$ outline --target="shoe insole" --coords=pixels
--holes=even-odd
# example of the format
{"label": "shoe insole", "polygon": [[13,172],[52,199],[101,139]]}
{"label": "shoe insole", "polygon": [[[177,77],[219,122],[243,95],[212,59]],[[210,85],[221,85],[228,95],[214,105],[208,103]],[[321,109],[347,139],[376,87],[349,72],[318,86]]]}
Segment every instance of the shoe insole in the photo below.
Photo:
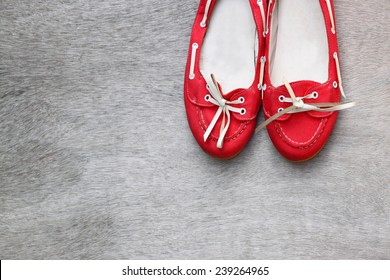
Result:
{"label": "shoe insole", "polygon": [[309,80],[323,83],[327,81],[328,77],[329,54],[327,36],[324,18],[320,4],[318,0],[277,0],[273,13],[271,28],[270,59],[270,75],[272,84],[276,87],[282,85],[284,76],[290,82],[305,80]]}
{"label": "shoe insole", "polygon": [[213,73],[221,86],[224,94],[238,88],[249,88],[254,81],[256,66],[256,53],[257,48],[256,31],[256,27],[250,5],[249,0],[217,0],[214,8],[211,12],[208,28],[202,48],[200,56],[200,70],[209,74]]}

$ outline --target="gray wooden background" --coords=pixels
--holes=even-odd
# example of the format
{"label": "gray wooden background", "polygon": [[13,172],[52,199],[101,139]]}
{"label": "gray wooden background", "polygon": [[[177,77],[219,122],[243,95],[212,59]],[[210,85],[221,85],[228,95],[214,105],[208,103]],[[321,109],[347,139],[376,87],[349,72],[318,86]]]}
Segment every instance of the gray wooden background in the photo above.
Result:
{"label": "gray wooden background", "polygon": [[0,0],[0,259],[54,259],[315,259],[390,259],[390,40],[390,1],[335,0],[342,68],[345,88],[350,100],[359,102],[354,109],[342,112],[331,139],[321,154],[312,161],[300,164],[287,162],[274,149],[265,130],[255,136],[241,155],[230,161],[215,160],[204,154],[194,141],[187,124],[183,102],[183,75],[192,23],[199,1],[59,0]]}

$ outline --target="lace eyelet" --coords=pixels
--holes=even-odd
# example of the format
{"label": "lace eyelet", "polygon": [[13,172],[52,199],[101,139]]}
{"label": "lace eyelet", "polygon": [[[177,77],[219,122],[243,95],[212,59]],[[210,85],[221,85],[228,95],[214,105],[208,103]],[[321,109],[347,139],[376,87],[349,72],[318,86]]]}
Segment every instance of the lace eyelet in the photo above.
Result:
{"label": "lace eyelet", "polygon": [[195,76],[194,74],[190,74],[189,77],[190,80],[192,80],[196,77]]}
{"label": "lace eyelet", "polygon": [[278,111],[279,112],[283,111],[284,109],[283,108],[279,108]]}
{"label": "lace eyelet", "polygon": [[333,83],[333,87],[336,88],[338,87],[338,84],[335,80]]}
{"label": "lace eyelet", "polygon": [[314,99],[317,99],[319,96],[318,92],[313,92],[312,95]]}
{"label": "lace eyelet", "polygon": [[207,94],[207,96],[206,94],[204,98],[205,100],[205,101],[209,102],[209,101],[211,97],[211,96]]}
{"label": "lace eyelet", "polygon": [[240,115],[245,115],[246,113],[246,109],[244,108],[242,108],[240,112]]}
{"label": "lace eyelet", "polygon": [[279,98],[279,102],[282,102],[283,104],[285,97],[282,95],[280,95]]}
{"label": "lace eyelet", "polygon": [[266,91],[267,87],[267,85],[265,84],[261,85],[260,83],[258,86],[258,90],[261,91]]}
{"label": "lace eyelet", "polygon": [[240,97],[239,100],[241,103],[241,104],[245,102],[245,98],[244,97]]}

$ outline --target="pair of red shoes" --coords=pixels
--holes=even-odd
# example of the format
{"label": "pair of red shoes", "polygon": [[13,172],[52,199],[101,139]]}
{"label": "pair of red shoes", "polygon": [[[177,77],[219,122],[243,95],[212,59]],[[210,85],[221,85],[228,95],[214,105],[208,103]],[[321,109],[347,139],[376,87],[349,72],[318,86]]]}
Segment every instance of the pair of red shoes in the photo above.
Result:
{"label": "pair of red shoes", "polygon": [[267,127],[270,138],[277,149],[285,158],[294,161],[308,160],[316,155],[325,144],[336,122],[338,111],[352,107],[354,103],[340,103],[340,95],[345,96],[343,91],[340,70],[333,0],[201,0],[193,28],[185,76],[184,96],[187,115],[190,127],[195,138],[204,151],[215,157],[225,159],[232,158],[244,148],[256,129],[256,120],[262,102],[266,121],[257,128]]}

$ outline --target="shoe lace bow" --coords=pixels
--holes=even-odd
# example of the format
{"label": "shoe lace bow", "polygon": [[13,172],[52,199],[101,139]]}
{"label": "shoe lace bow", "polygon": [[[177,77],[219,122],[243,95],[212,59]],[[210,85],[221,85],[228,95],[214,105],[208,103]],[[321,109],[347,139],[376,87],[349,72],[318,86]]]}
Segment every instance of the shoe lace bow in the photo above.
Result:
{"label": "shoe lace bow", "polygon": [[245,101],[244,97],[239,97],[238,99],[230,101],[225,99],[222,93],[214,75],[213,74],[209,75],[202,73],[203,76],[207,84],[206,86],[209,94],[205,95],[205,101],[213,104],[219,107],[215,114],[211,122],[207,128],[205,132],[203,137],[205,142],[206,142],[217,122],[222,114],[222,121],[220,129],[219,137],[217,143],[217,147],[222,150],[223,147],[223,142],[230,125],[231,119],[231,112],[238,113],[244,115],[247,109],[243,108],[240,108],[232,106],[231,105],[243,104]]}

